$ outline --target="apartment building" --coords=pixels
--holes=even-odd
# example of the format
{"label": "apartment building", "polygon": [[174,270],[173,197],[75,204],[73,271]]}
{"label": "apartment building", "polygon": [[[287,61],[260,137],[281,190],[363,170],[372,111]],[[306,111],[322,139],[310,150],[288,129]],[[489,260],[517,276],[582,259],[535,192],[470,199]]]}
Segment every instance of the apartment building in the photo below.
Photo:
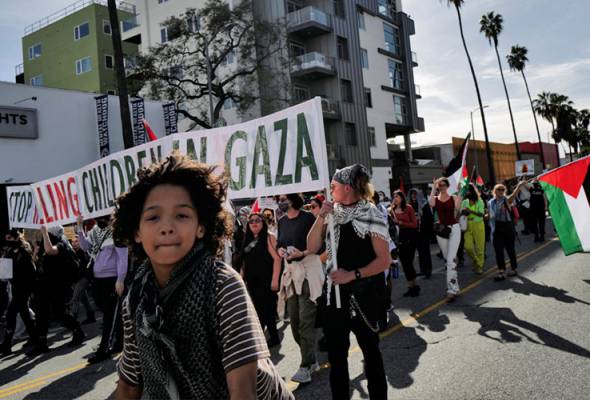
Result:
{"label": "apartment building", "polygon": [[[405,138],[407,153],[411,158],[410,135],[424,130],[424,120],[418,116],[416,100],[420,98],[418,87],[414,83],[413,68],[417,66],[417,58],[411,47],[410,38],[415,32],[414,21],[402,11],[401,0],[253,0],[253,17],[265,20],[284,22],[288,43],[287,55],[290,61],[290,85],[284,89],[293,104],[318,96],[322,97],[328,156],[331,170],[356,162],[362,163],[371,168],[375,187],[388,193],[394,180],[392,169],[393,162],[388,151],[387,140],[399,136]],[[205,0],[129,0],[137,13],[122,22],[123,40],[138,45],[143,52],[170,39],[164,23],[170,16],[179,16],[188,8],[200,8]],[[277,111],[270,106],[258,103],[247,117],[255,117]],[[229,104],[223,111],[223,118],[229,124],[239,122],[241,118]],[[272,97],[265,85],[260,85],[260,90],[264,97]],[[239,62],[238,55],[227,63]]]}
{"label": "apartment building", "polygon": [[[16,82],[36,86],[84,91],[97,93],[116,94],[116,80],[110,22],[106,0],[80,0],[26,27],[22,41],[23,63],[16,67]],[[119,18],[125,20],[136,14],[133,8],[122,1],[119,5]],[[131,43],[123,43],[123,52],[130,56],[137,55],[138,46]]]}

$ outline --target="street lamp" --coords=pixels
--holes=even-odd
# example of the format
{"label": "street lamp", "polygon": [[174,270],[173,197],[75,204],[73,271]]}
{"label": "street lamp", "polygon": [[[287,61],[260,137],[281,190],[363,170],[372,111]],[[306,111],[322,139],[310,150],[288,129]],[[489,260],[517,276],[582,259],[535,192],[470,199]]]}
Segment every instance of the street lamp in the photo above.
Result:
{"label": "street lamp", "polygon": [[[479,174],[479,171],[477,155],[477,150],[475,144],[475,135],[473,119],[473,114],[476,110],[477,111],[481,109],[478,107],[470,111],[471,129],[472,138],[474,145],[474,161]],[[488,108],[489,108],[489,105],[485,105],[484,104],[483,109]]]}

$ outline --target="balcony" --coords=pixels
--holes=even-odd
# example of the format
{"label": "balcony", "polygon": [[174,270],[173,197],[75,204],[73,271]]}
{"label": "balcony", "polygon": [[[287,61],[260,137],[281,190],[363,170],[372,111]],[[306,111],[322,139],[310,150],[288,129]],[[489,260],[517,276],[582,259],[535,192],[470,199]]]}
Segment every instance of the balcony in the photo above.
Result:
{"label": "balcony", "polygon": [[137,27],[139,27],[137,16],[134,16],[129,18],[122,21],[121,24],[122,28],[122,32],[127,32]]}
{"label": "balcony", "polygon": [[318,52],[311,52],[296,57],[292,60],[291,71],[292,76],[304,79],[319,79],[335,75],[336,73],[335,62],[333,57],[326,56]]}
{"label": "balcony", "polygon": [[18,83],[24,84],[24,70],[23,63],[22,63],[15,66],[15,82]]}
{"label": "balcony", "polygon": [[287,15],[288,32],[294,34],[306,37],[310,37],[332,32],[332,26],[331,15],[328,14],[313,6],[309,6],[293,12],[292,12]]}
{"label": "balcony", "polygon": [[418,61],[416,52],[412,51],[411,53],[411,57],[412,63],[414,67],[418,66]]}
{"label": "balcony", "polygon": [[324,119],[331,120],[339,120],[341,117],[340,111],[339,102],[331,99],[326,98],[322,98],[321,101],[322,110]]}
{"label": "balcony", "polygon": [[415,94],[417,99],[421,99],[422,98],[421,93],[421,89],[419,85],[414,85],[415,89]]}

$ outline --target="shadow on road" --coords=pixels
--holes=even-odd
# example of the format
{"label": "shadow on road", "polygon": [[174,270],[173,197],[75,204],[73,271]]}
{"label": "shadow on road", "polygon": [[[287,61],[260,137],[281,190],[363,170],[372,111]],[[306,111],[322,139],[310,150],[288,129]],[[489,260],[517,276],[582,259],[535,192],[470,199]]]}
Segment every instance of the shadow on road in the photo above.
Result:
{"label": "shadow on road", "polygon": [[40,391],[28,395],[23,398],[28,400],[39,399],[64,399],[64,390],[67,390],[67,398],[78,398],[91,391],[94,390],[98,381],[116,372],[116,361],[112,360],[108,360],[100,364],[89,366],[65,376],[42,388]]}
{"label": "shadow on road", "polygon": [[[582,347],[536,325],[518,318],[510,308],[490,308],[473,306],[464,310],[465,315],[468,320],[479,323],[481,327],[478,331],[479,335],[503,343],[518,343],[524,340],[583,357],[590,358],[590,351]],[[491,334],[496,331],[500,337]]]}
{"label": "shadow on road", "polygon": [[529,295],[535,295],[540,297],[551,298],[564,303],[576,303],[576,302],[587,305],[590,305],[590,303],[568,295],[566,290],[547,285],[537,283],[520,275],[516,278],[507,281],[503,284],[496,287],[501,290],[511,290],[518,294]]}

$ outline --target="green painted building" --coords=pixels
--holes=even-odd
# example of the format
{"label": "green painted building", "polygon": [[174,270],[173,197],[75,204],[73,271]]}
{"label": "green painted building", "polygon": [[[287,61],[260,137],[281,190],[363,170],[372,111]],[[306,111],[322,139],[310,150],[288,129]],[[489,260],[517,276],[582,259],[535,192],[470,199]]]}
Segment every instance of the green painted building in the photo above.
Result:
{"label": "green painted building", "polygon": [[[116,94],[116,80],[110,24],[105,0],[81,0],[25,28],[25,35],[22,39],[23,59],[23,73],[17,77],[17,82],[33,85],[90,92]],[[133,17],[133,9],[123,3],[119,7],[119,21]],[[126,56],[134,57],[138,52],[138,45],[123,42],[123,51]]]}

